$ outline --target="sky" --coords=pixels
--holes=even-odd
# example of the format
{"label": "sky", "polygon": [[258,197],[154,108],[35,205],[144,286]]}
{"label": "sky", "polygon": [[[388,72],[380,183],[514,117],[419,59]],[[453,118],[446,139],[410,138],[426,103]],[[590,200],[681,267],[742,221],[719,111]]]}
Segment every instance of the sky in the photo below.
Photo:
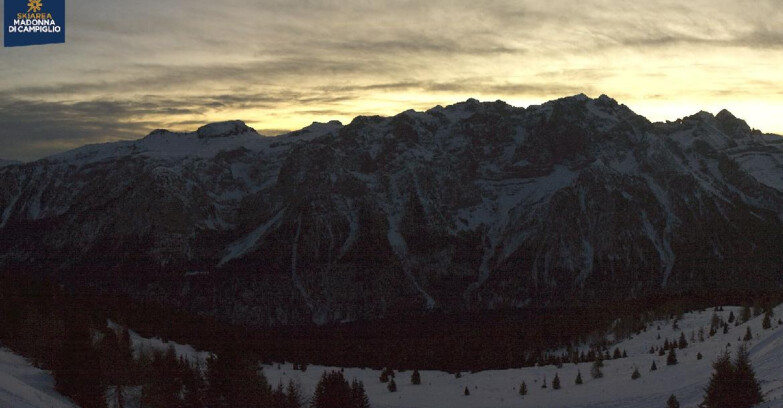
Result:
{"label": "sky", "polygon": [[525,106],[580,93],[593,97],[606,94],[652,120],[674,120],[703,110],[715,113],[725,108],[764,132],[783,133],[783,5],[779,0],[646,0],[547,0],[375,0],[66,0],[66,43],[0,49],[0,158],[28,161],[87,144],[140,138],[155,129],[193,130],[206,123],[240,118],[266,136],[336,119],[346,123],[359,114],[392,115],[408,109],[422,110],[474,98],[487,101],[502,100],[516,106]]}

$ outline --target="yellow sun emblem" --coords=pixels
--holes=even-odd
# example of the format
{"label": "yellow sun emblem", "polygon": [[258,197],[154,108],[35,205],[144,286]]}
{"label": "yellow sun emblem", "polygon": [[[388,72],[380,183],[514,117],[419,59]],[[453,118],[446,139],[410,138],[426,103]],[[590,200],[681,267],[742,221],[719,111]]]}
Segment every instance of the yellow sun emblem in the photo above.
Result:
{"label": "yellow sun emblem", "polygon": [[27,4],[29,8],[27,12],[37,12],[41,10],[42,6],[42,0],[30,0]]}

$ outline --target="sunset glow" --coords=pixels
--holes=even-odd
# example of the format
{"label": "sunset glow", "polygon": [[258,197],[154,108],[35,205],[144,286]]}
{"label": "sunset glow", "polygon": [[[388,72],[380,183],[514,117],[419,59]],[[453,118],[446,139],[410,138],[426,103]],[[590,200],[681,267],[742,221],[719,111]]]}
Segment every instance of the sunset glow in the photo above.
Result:
{"label": "sunset glow", "polygon": [[473,98],[481,100],[504,100],[516,107],[580,93],[595,97],[605,93],[652,120],[672,120],[704,110],[714,113],[725,108],[765,132],[783,133],[783,9],[777,1],[650,1],[640,4],[617,0],[587,1],[407,1],[366,2],[362,1],[171,1],[103,2],[89,0],[68,2],[68,28],[66,44],[0,49],[0,158],[30,160],[88,143],[140,138],[155,128],[192,130],[207,122],[240,118],[263,134],[270,135],[333,119],[346,123],[359,114],[391,115],[411,108],[419,110]]}

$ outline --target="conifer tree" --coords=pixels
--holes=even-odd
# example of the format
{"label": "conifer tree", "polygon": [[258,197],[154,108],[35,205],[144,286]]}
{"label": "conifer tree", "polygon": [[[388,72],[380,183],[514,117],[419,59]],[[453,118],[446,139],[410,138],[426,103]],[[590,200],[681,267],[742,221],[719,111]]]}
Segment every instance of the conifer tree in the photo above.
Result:
{"label": "conifer tree", "polygon": [[735,366],[733,391],[737,402],[737,407],[741,408],[752,407],[762,402],[763,398],[761,392],[760,385],[755,376],[755,373],[750,364],[748,352],[745,345],[740,345],[737,350],[737,354],[734,365]]}
{"label": "conifer tree", "polygon": [[421,383],[421,379],[419,371],[416,369],[415,368],[411,376],[411,384],[416,385],[420,385]]}
{"label": "conifer tree", "polygon": [[666,405],[667,408],[680,408],[680,404],[676,397],[672,394],[668,399]]}
{"label": "conifer tree", "polygon": [[614,351],[613,354],[612,358],[614,359],[618,359],[622,357],[622,354],[618,346]]}
{"label": "conifer tree", "polygon": [[543,379],[541,388],[544,389],[548,388],[547,387],[547,383],[546,376],[544,376]]}
{"label": "conifer tree", "polygon": [[365,391],[363,383],[354,378],[352,382],[351,389],[351,399],[353,408],[369,408],[370,406],[369,400],[367,395]]}
{"label": "conifer tree", "polygon": [[676,365],[677,363],[677,357],[676,352],[674,347],[672,347],[669,351],[669,353],[667,357],[667,365]]}
{"label": "conifer tree", "polygon": [[696,358],[697,356],[697,360],[701,360],[703,357],[701,353],[699,352],[698,351]]}
{"label": "conifer tree", "polygon": [[768,309],[764,316],[764,318],[762,324],[762,328],[766,330],[771,328],[771,310]]}
{"label": "conifer tree", "polygon": [[311,408],[344,408],[352,406],[353,398],[351,387],[345,379],[342,372],[337,371],[332,371],[323,373],[311,400]]}
{"label": "conifer tree", "polygon": [[397,390],[396,381],[395,383],[394,379],[391,379],[389,382],[387,387],[390,392],[396,392]]}
{"label": "conifer tree", "polygon": [[655,361],[654,360],[651,366],[650,371],[655,371],[657,370],[657,366]]}
{"label": "conifer tree", "polygon": [[749,305],[745,304],[742,309],[741,314],[741,322],[743,323],[747,322],[751,319],[752,313],[751,309]]}
{"label": "conifer tree", "polygon": [[688,343],[685,337],[684,332],[681,332],[681,335],[678,342],[678,347],[681,349],[683,349],[687,347],[688,345]]}
{"label": "conifer tree", "polygon": [[526,383],[523,380],[522,382],[519,389],[519,393],[522,397],[523,396],[527,395],[527,391],[528,392]]}
{"label": "conifer tree", "polygon": [[734,311],[730,311],[730,314],[728,318],[728,323],[731,323],[735,321],[735,316],[733,312]]}
{"label": "conifer tree", "polygon": [[596,359],[593,364],[591,368],[591,377],[595,379],[602,378],[603,376],[601,369],[603,367],[603,363],[601,359]]}
{"label": "conifer tree", "polygon": [[469,396],[470,394],[470,392],[467,386],[466,386],[464,390],[464,394],[465,396]]}
{"label": "conifer tree", "polygon": [[701,406],[705,408],[721,408],[725,407],[740,408],[749,408],[763,402],[760,386],[751,367],[746,347],[742,344],[738,349],[735,361],[731,363],[728,351],[720,356],[713,365],[714,370],[707,388],[704,401]]}
{"label": "conifer tree", "polygon": [[734,367],[730,360],[729,352],[724,352],[713,364],[714,371],[707,386],[705,398],[701,406],[705,408],[720,408],[725,406],[724,403],[731,400],[733,389]]}
{"label": "conifer tree", "polygon": [[559,390],[560,388],[560,381],[559,376],[556,372],[556,374],[553,380],[552,381],[552,388],[555,390]]}
{"label": "conifer tree", "polygon": [[638,379],[641,375],[637,368],[635,366],[633,373],[632,371],[631,379],[634,380]]}
{"label": "conifer tree", "polygon": [[[303,398],[300,387],[295,383],[290,379],[286,388],[286,408],[301,408],[303,405],[304,398]],[[369,404],[368,404],[366,408],[369,408]],[[364,391],[362,387],[362,392]]]}
{"label": "conifer tree", "polygon": [[746,332],[743,338],[744,341],[748,341],[752,339],[752,335],[749,325],[746,330]]}
{"label": "conifer tree", "polygon": [[575,380],[575,384],[578,385],[584,384],[583,383],[582,376],[580,371],[578,371],[577,376]]}

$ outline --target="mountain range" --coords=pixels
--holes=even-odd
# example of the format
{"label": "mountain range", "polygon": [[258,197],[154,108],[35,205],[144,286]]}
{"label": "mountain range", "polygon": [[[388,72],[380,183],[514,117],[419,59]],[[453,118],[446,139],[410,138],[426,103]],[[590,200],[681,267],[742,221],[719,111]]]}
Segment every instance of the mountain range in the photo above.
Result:
{"label": "mountain range", "polygon": [[756,131],[724,109],[715,116],[705,111],[673,122],[653,123],[610,98],[576,95],[525,108],[473,100],[419,112],[410,110],[391,117],[359,116],[346,126],[338,122],[315,123],[299,131],[265,138],[239,120],[210,124],[186,134],[157,129],[140,140],[91,145],[29,163],[0,163],[0,271],[49,275],[69,286],[86,286],[170,304],[237,323],[256,325],[352,321],[428,309],[455,311],[574,305],[692,290],[776,288],[783,280],[783,137]]}

